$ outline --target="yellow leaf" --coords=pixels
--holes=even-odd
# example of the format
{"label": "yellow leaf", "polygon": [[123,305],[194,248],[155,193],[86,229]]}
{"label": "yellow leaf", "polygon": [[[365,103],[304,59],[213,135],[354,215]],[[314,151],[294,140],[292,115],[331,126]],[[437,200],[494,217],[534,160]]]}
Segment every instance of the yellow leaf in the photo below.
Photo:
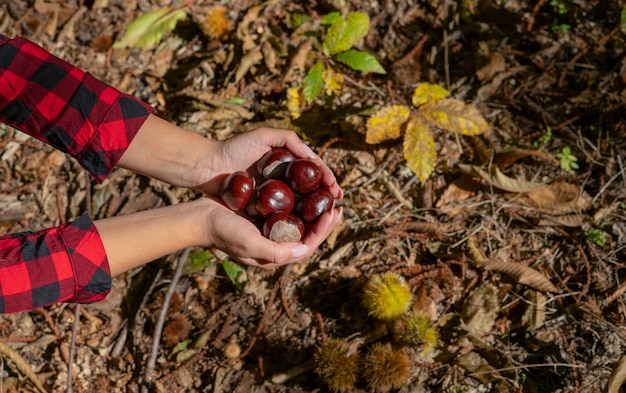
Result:
{"label": "yellow leaf", "polygon": [[402,129],[402,125],[408,120],[410,113],[409,108],[401,105],[395,105],[382,108],[367,120],[367,125],[366,142],[370,144],[376,144],[388,140],[397,138],[401,135]]}
{"label": "yellow leaf", "polygon": [[322,78],[324,82],[324,86],[325,94],[330,96],[333,95],[338,95],[340,94],[344,79],[344,75],[339,72],[335,72],[332,68],[328,68],[322,73]]}
{"label": "yellow leaf", "polygon": [[415,107],[418,107],[429,102],[445,98],[450,95],[449,91],[442,87],[436,84],[424,83],[420,83],[416,88],[413,94],[412,102]]}
{"label": "yellow leaf", "polygon": [[412,172],[416,174],[422,183],[432,174],[435,166],[437,153],[434,139],[431,130],[426,123],[416,117],[409,119],[403,145],[404,151],[404,156]]}
{"label": "yellow leaf", "polygon": [[456,99],[442,99],[440,100],[432,101],[425,104],[420,108],[420,112],[434,125],[445,130],[466,135],[477,135],[486,132],[490,127],[479,111],[473,106],[462,102]]}
{"label": "yellow leaf", "polygon": [[287,107],[293,119],[297,119],[301,116],[304,106],[306,102],[303,92],[302,86],[298,86],[296,87],[292,87],[287,89]]}

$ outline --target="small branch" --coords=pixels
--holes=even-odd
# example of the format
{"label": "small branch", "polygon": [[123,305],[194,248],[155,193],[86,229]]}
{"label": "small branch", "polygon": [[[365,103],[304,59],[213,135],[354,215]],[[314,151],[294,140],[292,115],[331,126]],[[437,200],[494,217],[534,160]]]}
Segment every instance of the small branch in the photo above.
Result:
{"label": "small branch", "polygon": [[280,278],[275,282],[266,305],[264,312],[254,334],[249,343],[247,347],[241,354],[238,359],[242,359],[248,355],[256,342],[262,331],[266,322],[280,286]]}
{"label": "small branch", "polygon": [[154,330],[151,352],[146,367],[144,380],[142,386],[141,393],[149,393],[149,385],[151,384],[154,370],[156,363],[161,336],[167,313],[169,306],[179,280],[182,275],[183,268],[191,250],[189,246],[182,253],[178,261],[176,269],[167,292],[163,301],[163,304]]}

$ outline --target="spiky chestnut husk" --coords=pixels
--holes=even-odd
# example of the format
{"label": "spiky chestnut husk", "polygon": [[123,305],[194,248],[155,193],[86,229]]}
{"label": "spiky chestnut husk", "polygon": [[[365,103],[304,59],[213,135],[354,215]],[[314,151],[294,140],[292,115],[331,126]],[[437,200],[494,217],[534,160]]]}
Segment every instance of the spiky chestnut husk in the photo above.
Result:
{"label": "spiky chestnut husk", "polygon": [[332,391],[341,393],[353,391],[357,379],[360,366],[358,351],[351,353],[349,344],[343,340],[331,338],[324,344],[318,347],[314,355],[315,368],[316,372],[322,380]]}
{"label": "spiky chestnut husk", "polygon": [[394,339],[399,343],[411,346],[420,345],[422,346],[421,354],[425,354],[435,349],[438,342],[438,331],[429,318],[422,311],[414,311],[403,315],[394,322],[392,330]]}
{"label": "spiky chestnut husk", "polygon": [[205,20],[201,23],[200,27],[202,31],[209,39],[220,40],[228,35],[233,30],[233,24],[227,15],[227,9],[223,6],[219,5],[210,8],[206,11]]}
{"label": "spiky chestnut husk", "polygon": [[406,384],[411,374],[411,360],[408,354],[401,349],[394,349],[390,343],[374,343],[369,349],[363,360],[363,375],[369,387],[372,392],[384,393],[388,392],[392,389],[398,389]]}
{"label": "spiky chestnut husk", "polygon": [[365,286],[363,296],[363,304],[368,311],[369,315],[379,319],[388,321],[397,318],[408,310],[411,304],[413,296],[407,283],[401,276],[395,273],[389,272],[382,275],[377,275],[371,278]]}

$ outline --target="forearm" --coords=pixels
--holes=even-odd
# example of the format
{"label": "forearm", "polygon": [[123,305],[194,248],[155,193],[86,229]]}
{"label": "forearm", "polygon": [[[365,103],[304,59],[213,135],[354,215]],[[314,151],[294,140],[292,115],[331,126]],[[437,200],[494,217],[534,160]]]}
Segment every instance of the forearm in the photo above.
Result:
{"label": "forearm", "polygon": [[119,166],[147,176],[161,180],[173,185],[194,188],[202,184],[210,176],[214,169],[210,160],[211,152],[217,143],[200,135],[181,128],[154,115],[150,115],[139,130],[132,142],[119,161]]}
{"label": "forearm", "polygon": [[181,204],[110,218],[95,221],[94,223],[101,237],[107,255],[112,277],[136,267],[189,246],[204,245],[208,244],[202,224],[204,215],[211,207],[207,206],[201,199],[193,202]]}

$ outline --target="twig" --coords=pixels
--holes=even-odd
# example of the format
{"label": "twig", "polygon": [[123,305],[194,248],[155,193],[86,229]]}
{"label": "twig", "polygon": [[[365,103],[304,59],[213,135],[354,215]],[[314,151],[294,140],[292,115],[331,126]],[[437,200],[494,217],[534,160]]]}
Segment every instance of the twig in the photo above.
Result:
{"label": "twig", "polygon": [[592,48],[596,48],[602,46],[612,38],[616,34],[621,31],[621,23],[617,26],[606,35],[600,39],[598,41],[596,45],[587,47],[582,50],[575,55],[568,63],[565,68],[562,72],[558,82],[558,87],[562,87],[564,80],[567,75],[568,71],[577,61],[588,53],[589,53]]}
{"label": "twig", "polygon": [[579,294],[578,297],[577,301],[580,302],[582,298],[586,295],[590,288],[592,279],[591,268],[590,263],[586,254],[584,250],[580,244],[576,244],[578,249],[581,254],[587,273],[587,279],[585,284],[583,288]]}
{"label": "twig", "polygon": [[[67,378],[66,393],[72,393],[73,389],[72,382],[73,384],[73,371],[72,373],[76,349],[76,339],[78,332],[78,328],[80,317],[80,311],[81,307],[79,303],[75,304],[74,319],[72,327],[72,333],[70,341],[70,346],[67,364],[68,371],[67,372]],[[92,209],[91,180],[88,172],[84,170],[84,174],[86,181],[86,192],[85,196],[86,202],[85,206],[88,214],[91,215]],[[59,200],[57,196],[57,202]]]}
{"label": "twig", "polygon": [[168,309],[172,298],[179,280],[182,275],[183,268],[191,250],[189,246],[182,253],[178,261],[176,269],[167,292],[163,301],[163,304],[154,330],[151,352],[146,367],[144,379],[142,386],[141,393],[149,393],[149,386],[152,380],[153,374],[157,359],[160,340]]}
{"label": "twig", "polygon": [[22,374],[32,382],[40,392],[47,393],[47,391],[44,387],[38,376],[30,366],[19,353],[12,348],[5,344],[0,343],[0,356],[4,355],[5,356],[14,363],[19,372]]}
{"label": "twig", "polygon": [[258,325],[253,336],[250,341],[246,349],[240,354],[239,359],[242,359],[249,354],[261,333],[264,327],[266,321],[269,315],[280,285],[280,279],[277,279],[273,287],[266,305],[264,312]]}
{"label": "twig", "polygon": [[540,8],[548,1],[546,0],[539,0],[533,9],[527,25],[527,32],[531,32],[533,28],[535,20]]}
{"label": "twig", "polygon": [[287,265],[284,270],[282,275],[280,279],[280,288],[281,301],[287,315],[290,320],[294,323],[299,326],[300,323],[295,317],[291,311],[290,306],[289,300],[287,298],[285,291],[285,283],[287,280],[291,269],[291,265]]}
{"label": "twig", "polygon": [[76,339],[77,335],[80,316],[80,311],[81,307],[79,303],[75,304],[74,319],[72,327],[72,333],[70,341],[69,358],[68,363],[67,376],[67,380],[66,393],[72,393],[73,389],[72,383],[73,381],[73,365],[75,356],[76,348]]}

